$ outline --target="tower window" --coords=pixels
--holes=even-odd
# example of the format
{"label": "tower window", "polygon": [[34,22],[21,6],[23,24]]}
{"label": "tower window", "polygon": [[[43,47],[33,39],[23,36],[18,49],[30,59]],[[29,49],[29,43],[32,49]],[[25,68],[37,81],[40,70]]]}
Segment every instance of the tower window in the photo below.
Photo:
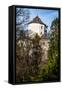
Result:
{"label": "tower window", "polygon": [[44,26],[41,26],[41,30],[43,27]]}
{"label": "tower window", "polygon": [[45,42],[43,42],[43,45],[45,45]]}
{"label": "tower window", "polygon": [[41,34],[42,36],[42,31]]}

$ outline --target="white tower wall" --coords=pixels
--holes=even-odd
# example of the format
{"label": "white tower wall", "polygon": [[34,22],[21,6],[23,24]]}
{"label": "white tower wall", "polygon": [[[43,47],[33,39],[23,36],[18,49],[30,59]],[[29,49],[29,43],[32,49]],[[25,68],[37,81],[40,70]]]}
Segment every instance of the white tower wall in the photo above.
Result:
{"label": "white tower wall", "polygon": [[28,25],[28,30],[30,30],[34,33],[36,33],[40,36],[42,36],[44,33],[45,26],[42,24],[36,23],[32,23]]}

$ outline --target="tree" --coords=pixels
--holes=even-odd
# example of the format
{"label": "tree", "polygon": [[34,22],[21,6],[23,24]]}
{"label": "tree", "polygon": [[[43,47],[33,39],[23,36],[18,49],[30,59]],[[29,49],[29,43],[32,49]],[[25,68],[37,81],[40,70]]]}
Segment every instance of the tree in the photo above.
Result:
{"label": "tree", "polygon": [[32,55],[30,69],[30,76],[32,81],[38,81],[39,80],[38,75],[39,77],[39,70],[40,70],[39,66],[41,62],[42,56],[41,56],[42,54],[42,50],[40,45],[39,44],[40,38],[37,33],[34,38],[32,40],[33,47],[32,48]]}
{"label": "tree", "polygon": [[[43,71],[43,78],[42,76],[43,80],[48,81],[59,81],[60,69],[60,64],[59,57],[60,59],[59,50],[60,49],[59,46],[60,42],[59,37],[60,33],[59,35],[59,19],[58,18],[54,19],[51,25],[51,31],[52,29],[50,36],[49,48],[48,55],[48,64],[44,66]],[[46,68],[45,69],[45,67],[46,67]],[[47,71],[47,72],[46,73],[46,71]],[[45,78],[46,77],[48,78]]]}
{"label": "tree", "polygon": [[29,10],[28,9],[20,8],[16,8],[16,81],[18,82],[22,82],[26,80],[27,79],[28,81],[28,76],[26,75],[30,72],[27,71],[30,69],[27,69],[28,67],[26,59],[25,59],[27,55],[26,54],[27,52],[25,50],[26,47],[24,46],[25,40],[25,32],[28,20],[29,20]]}
{"label": "tree", "polygon": [[16,38],[19,38],[20,36],[25,34],[25,30],[27,30],[27,25],[29,21],[30,14],[28,9],[20,8],[16,8]]}
{"label": "tree", "polygon": [[[49,60],[50,66],[48,67],[52,69],[49,70],[49,75],[50,73],[49,78],[49,79],[53,80],[57,80],[58,82],[59,78],[59,76],[60,72],[59,74],[60,70],[59,68],[60,68],[59,64],[60,65],[59,61],[60,63],[59,58],[59,42],[60,44],[59,35],[59,19],[57,18],[53,20],[51,27],[52,31],[50,41],[49,47],[50,45],[49,52]],[[51,75],[51,76],[50,77],[50,75]]]}
{"label": "tree", "polygon": [[16,8],[16,25],[26,24],[28,22],[29,18],[29,10],[28,9],[20,8]]}

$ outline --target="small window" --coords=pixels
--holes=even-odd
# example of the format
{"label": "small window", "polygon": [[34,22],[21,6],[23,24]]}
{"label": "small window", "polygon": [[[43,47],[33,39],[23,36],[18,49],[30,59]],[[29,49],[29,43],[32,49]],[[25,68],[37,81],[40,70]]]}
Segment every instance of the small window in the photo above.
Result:
{"label": "small window", "polygon": [[44,26],[41,26],[41,30],[43,27]]}
{"label": "small window", "polygon": [[45,42],[43,42],[43,45],[45,45]]}
{"label": "small window", "polygon": [[42,36],[42,31],[41,34]]}

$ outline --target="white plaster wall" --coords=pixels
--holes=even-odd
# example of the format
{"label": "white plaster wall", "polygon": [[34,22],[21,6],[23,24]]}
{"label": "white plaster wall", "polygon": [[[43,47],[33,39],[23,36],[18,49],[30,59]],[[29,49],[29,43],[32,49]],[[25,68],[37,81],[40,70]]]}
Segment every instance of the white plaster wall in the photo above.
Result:
{"label": "white plaster wall", "polygon": [[[31,31],[36,33],[40,36],[42,32],[42,36],[44,33],[44,25],[42,24],[36,23],[32,23],[28,25],[28,30],[32,30]],[[42,25],[42,30],[41,28]]]}

